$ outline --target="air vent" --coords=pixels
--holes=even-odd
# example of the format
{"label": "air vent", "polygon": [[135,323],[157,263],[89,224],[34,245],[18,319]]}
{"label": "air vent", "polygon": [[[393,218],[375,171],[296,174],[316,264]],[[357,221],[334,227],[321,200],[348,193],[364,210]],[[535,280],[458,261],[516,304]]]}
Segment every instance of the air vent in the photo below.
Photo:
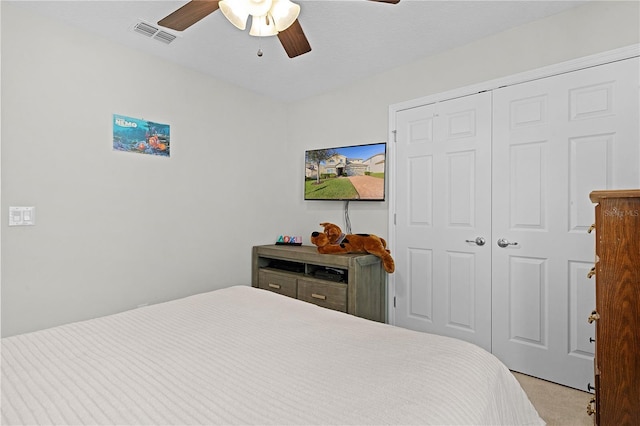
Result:
{"label": "air vent", "polygon": [[158,40],[167,44],[171,43],[172,41],[176,39],[176,36],[172,34],[162,30],[160,30],[152,37]]}
{"label": "air vent", "polygon": [[134,26],[133,30],[148,37],[152,37],[159,29],[155,27],[144,22],[139,22]]}
{"label": "air vent", "polygon": [[133,30],[134,31],[145,36],[150,37],[166,44],[168,44],[175,40],[177,36],[156,27],[143,21],[140,21],[134,25]]}

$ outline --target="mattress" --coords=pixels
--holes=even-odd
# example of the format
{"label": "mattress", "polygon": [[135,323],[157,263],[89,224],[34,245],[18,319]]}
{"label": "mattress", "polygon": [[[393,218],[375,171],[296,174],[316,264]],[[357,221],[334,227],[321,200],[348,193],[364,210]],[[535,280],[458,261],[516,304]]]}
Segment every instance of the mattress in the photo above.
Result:
{"label": "mattress", "polygon": [[472,344],[450,338],[408,330],[351,316],[248,286],[236,286],[100,318],[2,339],[1,424],[102,424],[135,425],[193,424],[364,425],[386,424],[483,425],[533,425],[544,424],[514,376],[495,356]]}

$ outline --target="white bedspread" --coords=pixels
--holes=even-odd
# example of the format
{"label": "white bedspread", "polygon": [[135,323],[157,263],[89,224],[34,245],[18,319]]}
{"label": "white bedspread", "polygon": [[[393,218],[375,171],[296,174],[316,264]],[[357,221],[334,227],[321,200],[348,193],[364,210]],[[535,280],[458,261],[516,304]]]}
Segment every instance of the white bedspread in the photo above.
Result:
{"label": "white bedspread", "polygon": [[238,286],[92,320],[2,339],[2,424],[115,424],[120,425],[157,424],[357,424],[362,425],[385,424],[489,425],[544,424],[511,373],[496,358],[479,347],[461,341],[372,322],[257,289]]}

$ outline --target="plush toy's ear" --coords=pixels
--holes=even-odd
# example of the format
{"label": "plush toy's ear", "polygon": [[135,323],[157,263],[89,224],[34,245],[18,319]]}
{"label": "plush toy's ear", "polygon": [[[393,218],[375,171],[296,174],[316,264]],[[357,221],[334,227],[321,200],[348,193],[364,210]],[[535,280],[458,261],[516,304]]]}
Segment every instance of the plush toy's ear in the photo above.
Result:
{"label": "plush toy's ear", "polygon": [[321,224],[324,228],[324,233],[328,236],[331,243],[333,243],[337,241],[342,233],[342,230],[337,225],[330,223],[323,223]]}

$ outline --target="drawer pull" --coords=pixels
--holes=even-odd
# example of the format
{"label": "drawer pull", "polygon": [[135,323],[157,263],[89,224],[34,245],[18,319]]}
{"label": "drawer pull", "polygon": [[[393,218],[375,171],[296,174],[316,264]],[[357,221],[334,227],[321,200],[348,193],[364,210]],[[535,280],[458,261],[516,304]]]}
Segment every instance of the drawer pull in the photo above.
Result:
{"label": "drawer pull", "polygon": [[590,417],[591,416],[596,413],[596,410],[594,406],[595,404],[595,397],[594,397],[592,398],[591,398],[587,406],[587,413]]}
{"label": "drawer pull", "polygon": [[272,283],[270,283],[267,285],[271,288],[277,289],[281,289],[281,285]]}
{"label": "drawer pull", "polygon": [[319,294],[315,293],[312,293],[311,296],[313,298],[321,300],[326,300],[326,296],[324,295]]}
{"label": "drawer pull", "polygon": [[595,230],[596,226],[595,223],[593,224],[589,227],[587,232],[590,233],[594,230]]}
{"label": "drawer pull", "polygon": [[587,279],[588,277],[589,279],[593,277],[596,273],[596,267],[594,267],[596,266],[592,267],[587,275]]}
{"label": "drawer pull", "polygon": [[588,318],[588,322],[591,323],[592,323],[595,321],[600,319],[600,315],[594,310]]}

